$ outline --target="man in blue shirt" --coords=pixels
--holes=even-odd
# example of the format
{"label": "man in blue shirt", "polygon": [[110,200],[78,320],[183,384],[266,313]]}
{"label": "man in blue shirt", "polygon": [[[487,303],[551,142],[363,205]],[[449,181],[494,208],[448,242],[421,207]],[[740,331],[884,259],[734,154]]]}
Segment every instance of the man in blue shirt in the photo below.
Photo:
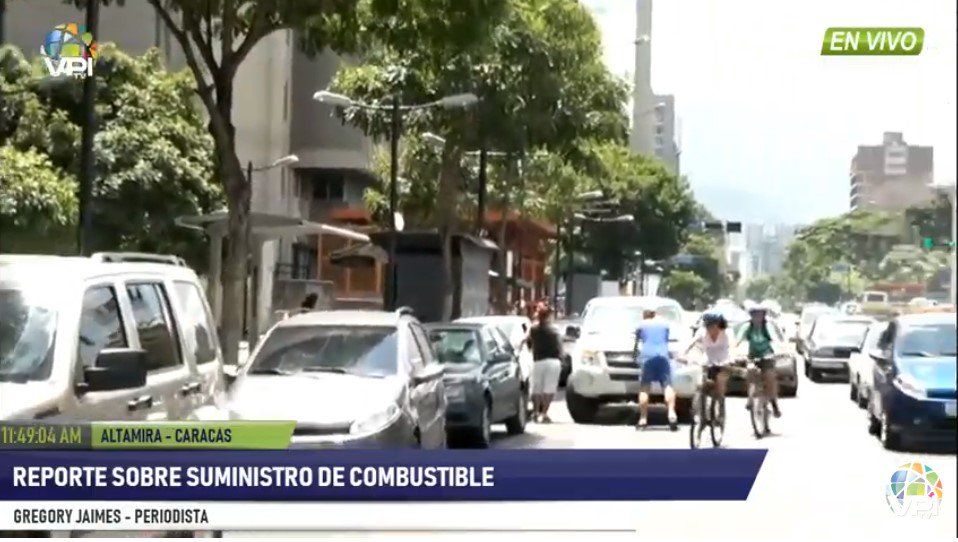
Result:
{"label": "man in blue shirt", "polygon": [[640,410],[640,417],[637,428],[642,429],[646,427],[648,410],[649,392],[652,384],[657,382],[661,386],[668,409],[668,419],[670,427],[673,431],[677,429],[677,417],[675,411],[675,395],[671,383],[671,370],[669,348],[669,327],[668,323],[656,317],[655,310],[646,308],[643,313],[643,320],[635,331],[635,352],[641,369],[639,402]]}

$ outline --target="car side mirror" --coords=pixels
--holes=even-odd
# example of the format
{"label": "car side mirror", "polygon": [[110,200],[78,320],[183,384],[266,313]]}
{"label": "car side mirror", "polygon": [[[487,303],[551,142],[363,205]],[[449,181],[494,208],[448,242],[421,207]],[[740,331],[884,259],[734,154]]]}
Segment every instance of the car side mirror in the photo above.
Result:
{"label": "car side mirror", "polygon": [[100,391],[110,391],[139,388],[145,386],[147,381],[147,354],[146,350],[122,348],[124,349],[107,349],[100,352],[96,358],[94,366],[85,368],[83,373],[84,378],[81,386],[83,391],[91,392]]}
{"label": "car side mirror", "polygon": [[887,352],[879,348],[874,348],[869,351],[869,355],[877,364],[882,365],[888,365],[890,362],[889,355],[888,357]]}
{"label": "car side mirror", "polygon": [[497,351],[490,356],[489,363],[492,364],[498,364],[511,362],[513,359],[513,355],[508,352]]}
{"label": "car side mirror", "polygon": [[581,334],[581,330],[578,326],[572,325],[566,326],[565,336],[570,339],[576,339],[580,338]]}

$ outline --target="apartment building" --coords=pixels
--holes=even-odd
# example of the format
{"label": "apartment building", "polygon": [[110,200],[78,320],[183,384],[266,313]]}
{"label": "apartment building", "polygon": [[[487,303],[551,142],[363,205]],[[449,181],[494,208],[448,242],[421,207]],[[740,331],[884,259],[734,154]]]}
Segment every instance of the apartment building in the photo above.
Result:
{"label": "apartment building", "polygon": [[745,242],[745,251],[747,255],[748,275],[752,277],[764,274],[775,274],[782,271],[787,253],[788,244],[795,238],[796,226],[780,224],[749,224],[744,226]]}
{"label": "apartment building", "polygon": [[[329,52],[311,59],[298,50],[292,31],[278,31],[262,40],[251,52],[236,74],[233,112],[238,154],[243,164],[266,165],[278,158],[293,153],[300,159],[293,169],[281,168],[254,173],[252,212],[358,227],[370,224],[362,202],[363,190],[376,181],[370,170],[372,143],[363,134],[334,118],[330,108],[311,99],[314,92],[326,88],[344,60]],[[265,242],[257,275],[259,296],[256,303],[258,319],[265,324],[275,308],[273,298],[278,284],[284,281],[325,281],[335,297],[378,297],[382,287],[379,269],[345,270],[329,265],[329,254],[344,245],[344,239],[328,235],[311,235]],[[153,8],[146,1],[127,1],[122,7],[113,3],[101,8],[97,42],[113,42],[127,52],[138,55],[155,46],[163,52],[171,69],[183,69],[187,64],[175,40]],[[61,0],[8,1],[0,23],[2,40],[22,48],[27,55],[37,54],[45,34],[58,24],[84,21],[84,13]]]}
{"label": "apartment building", "polygon": [[654,116],[655,120],[654,127],[654,149],[656,157],[660,160],[675,174],[680,174],[680,165],[679,161],[681,152],[677,137],[677,123],[675,105],[675,99],[673,95],[655,95],[656,106]]}
{"label": "apartment building", "polygon": [[884,132],[881,145],[861,145],[851,161],[849,203],[850,209],[872,208],[890,211],[899,211],[929,201],[934,195],[934,189],[928,186],[933,180],[933,147],[912,145],[905,142],[902,132]]}

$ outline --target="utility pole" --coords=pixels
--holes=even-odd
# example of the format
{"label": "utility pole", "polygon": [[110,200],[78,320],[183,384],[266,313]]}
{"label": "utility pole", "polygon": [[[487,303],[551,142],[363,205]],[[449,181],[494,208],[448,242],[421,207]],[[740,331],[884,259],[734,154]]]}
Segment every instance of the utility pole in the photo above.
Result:
{"label": "utility pole", "polygon": [[0,45],[3,45],[5,42],[5,18],[6,4],[6,0],[0,0]]}
{"label": "utility pole", "polygon": [[[94,137],[96,129],[96,119],[95,110],[96,90],[95,69],[91,75],[84,78],[83,83],[83,99],[82,103],[83,119],[81,146],[79,186],[79,207],[80,229],[78,233],[78,250],[81,255],[87,255],[92,251],[93,217],[93,201],[95,193],[95,172]],[[86,31],[96,36],[99,16],[99,0],[87,0],[86,21]],[[89,55],[90,61],[93,61],[92,55]]]}

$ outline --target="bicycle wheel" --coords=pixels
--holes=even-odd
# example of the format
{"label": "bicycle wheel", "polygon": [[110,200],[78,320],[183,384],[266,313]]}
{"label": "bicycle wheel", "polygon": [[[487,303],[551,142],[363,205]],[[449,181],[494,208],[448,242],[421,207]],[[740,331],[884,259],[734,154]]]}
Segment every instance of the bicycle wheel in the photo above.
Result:
{"label": "bicycle wheel", "polygon": [[704,400],[706,399],[700,391],[693,400],[692,411],[692,420],[690,424],[690,449],[696,449],[700,448],[705,428],[709,422]]}
{"label": "bicycle wheel", "polygon": [[717,399],[713,397],[709,400],[710,405],[709,409],[711,422],[710,427],[711,438],[714,447],[720,447],[724,439],[725,421],[724,399],[721,398]]}
{"label": "bicycle wheel", "polygon": [[761,439],[767,434],[768,408],[767,400],[762,392],[754,401],[750,414],[753,431],[756,438]]}

